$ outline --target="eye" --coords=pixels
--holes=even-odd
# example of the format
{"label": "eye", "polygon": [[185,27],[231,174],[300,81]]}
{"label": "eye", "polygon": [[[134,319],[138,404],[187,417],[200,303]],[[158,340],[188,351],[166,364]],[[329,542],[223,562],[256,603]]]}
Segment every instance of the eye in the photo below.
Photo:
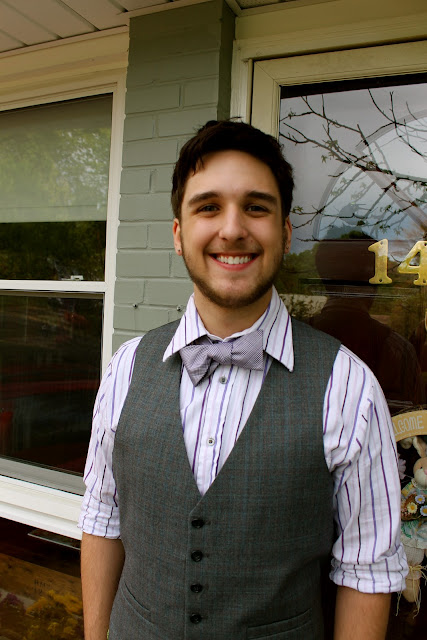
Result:
{"label": "eye", "polygon": [[257,213],[264,213],[268,212],[268,210],[264,205],[256,204],[255,203],[247,206],[247,211]]}
{"label": "eye", "polygon": [[214,204],[206,204],[199,207],[198,211],[203,212],[214,212],[218,210],[218,205]]}

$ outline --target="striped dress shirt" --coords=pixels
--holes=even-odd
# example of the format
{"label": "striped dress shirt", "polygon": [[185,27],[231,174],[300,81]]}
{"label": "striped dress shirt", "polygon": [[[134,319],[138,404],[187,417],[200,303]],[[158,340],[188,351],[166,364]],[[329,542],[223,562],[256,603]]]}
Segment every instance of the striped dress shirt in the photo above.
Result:
{"label": "striped dress shirt", "polygon": [[[397,469],[396,449],[389,412],[381,389],[370,369],[352,352],[341,346],[336,358],[325,394],[323,414],[323,435],[325,460],[334,480],[334,510],[337,535],[332,552],[331,578],[335,583],[369,593],[400,591],[408,568],[400,540],[400,486]],[[183,366],[181,376],[180,405],[183,433],[189,462],[201,495],[205,493],[221,469],[248,419],[273,358],[292,372],[294,364],[291,317],[274,289],[269,307],[251,328],[232,335],[227,340],[257,329],[263,330],[264,368],[261,372],[222,364],[195,388]],[[91,438],[84,476],[86,487],[79,523],[80,528],[87,533],[112,538],[120,537],[119,501],[112,471],[112,454],[116,429],[131,380],[136,350],[141,339],[137,337],[122,345],[114,356],[102,380],[95,405]],[[192,296],[175,334],[164,354],[163,361],[204,334],[219,340],[205,330]],[[311,519],[316,514],[303,514]],[[313,492],[317,489],[313,476]]]}

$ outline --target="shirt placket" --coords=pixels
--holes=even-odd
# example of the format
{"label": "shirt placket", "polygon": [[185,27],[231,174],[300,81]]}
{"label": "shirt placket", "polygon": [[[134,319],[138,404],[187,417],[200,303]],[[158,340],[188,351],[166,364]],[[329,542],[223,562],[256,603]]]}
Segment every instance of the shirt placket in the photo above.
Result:
{"label": "shirt placket", "polygon": [[236,374],[236,368],[228,366],[219,366],[211,376],[211,391],[207,400],[207,404],[199,442],[198,463],[195,474],[198,485],[203,487],[203,493],[205,493],[215,478],[219,470],[219,464],[224,424],[228,409],[230,400],[230,394],[234,378]]}

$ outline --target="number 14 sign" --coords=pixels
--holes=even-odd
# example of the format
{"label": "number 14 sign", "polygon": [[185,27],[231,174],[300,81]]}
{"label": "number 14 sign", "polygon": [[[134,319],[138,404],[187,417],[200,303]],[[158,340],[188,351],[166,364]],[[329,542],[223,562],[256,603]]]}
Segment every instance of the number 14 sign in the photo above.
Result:
{"label": "number 14 sign", "polygon": [[[403,274],[416,274],[417,278],[412,283],[421,286],[427,286],[427,241],[418,241],[411,249],[405,258],[398,266],[397,271]],[[383,239],[369,246],[368,251],[375,253],[375,275],[368,280],[372,284],[388,284],[393,281],[387,274],[388,240]],[[419,254],[419,265],[410,265],[411,261]]]}

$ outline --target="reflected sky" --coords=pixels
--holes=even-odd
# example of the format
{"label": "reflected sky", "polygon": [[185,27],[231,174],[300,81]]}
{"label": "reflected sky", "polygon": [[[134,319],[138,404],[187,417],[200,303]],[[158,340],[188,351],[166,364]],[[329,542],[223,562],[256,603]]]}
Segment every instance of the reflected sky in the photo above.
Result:
{"label": "reflected sky", "polygon": [[291,251],[298,253],[313,247],[313,241],[328,238],[336,238],[354,228],[376,239],[386,238],[391,242],[390,250],[397,259],[403,259],[414,242],[423,238],[426,231],[427,136],[426,83],[368,89],[361,89],[281,99],[280,140],[284,146],[286,157],[294,167],[296,186],[292,219],[295,230]]}

